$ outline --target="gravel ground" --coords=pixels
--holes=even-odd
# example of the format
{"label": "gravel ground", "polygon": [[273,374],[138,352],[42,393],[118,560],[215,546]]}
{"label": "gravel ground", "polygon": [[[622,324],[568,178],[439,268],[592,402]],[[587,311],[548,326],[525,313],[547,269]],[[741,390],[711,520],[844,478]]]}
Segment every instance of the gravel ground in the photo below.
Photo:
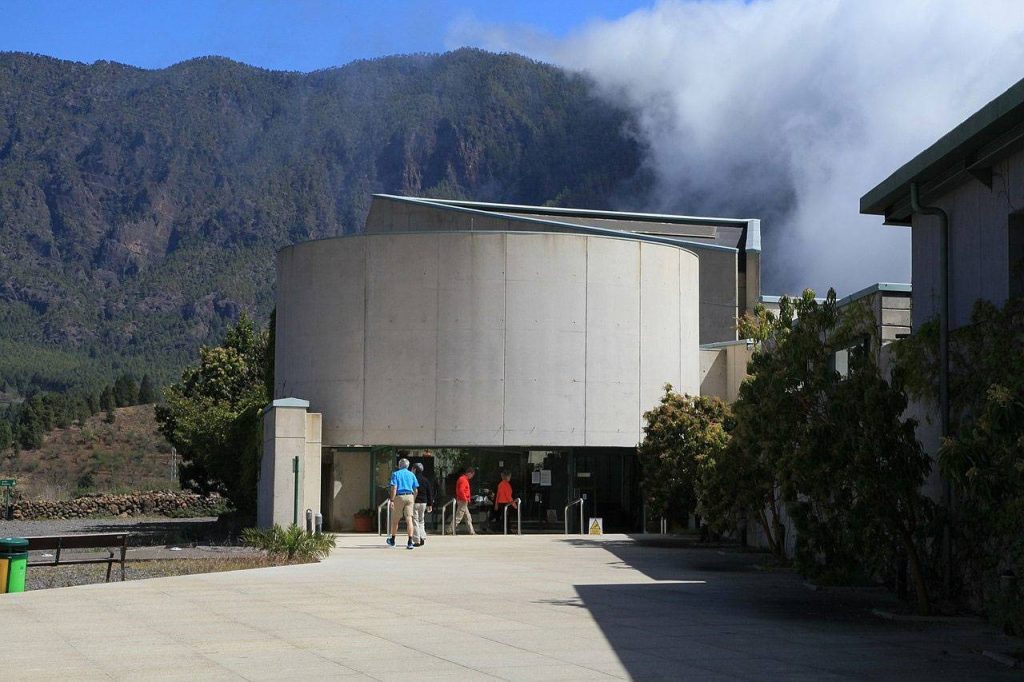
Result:
{"label": "gravel ground", "polygon": [[[287,561],[274,559],[250,550],[244,550],[233,556],[220,556],[200,558],[183,557],[179,558],[135,561],[127,561],[125,573],[128,581],[162,577],[258,568],[282,565]],[[26,579],[26,590],[39,590],[105,582],[106,564],[86,564],[82,565],[62,565],[54,567],[35,566],[29,567]],[[116,563],[111,569],[111,582],[120,582],[120,566]]]}
{"label": "gravel ground", "polygon": [[[126,531],[131,533],[126,565],[126,580],[274,566],[284,562],[264,556],[256,550],[238,545],[238,530],[235,524],[212,517],[176,519],[163,517],[136,517],[50,520],[0,521],[0,537],[23,537],[85,533],[104,533]],[[33,566],[29,568],[26,589],[33,590],[105,582],[106,564],[62,565],[57,566]],[[66,550],[61,557],[100,558],[108,556],[104,550]],[[30,554],[30,561],[46,560],[52,556],[52,552],[37,551]],[[116,563],[111,570],[112,581],[120,580],[120,566]]]}

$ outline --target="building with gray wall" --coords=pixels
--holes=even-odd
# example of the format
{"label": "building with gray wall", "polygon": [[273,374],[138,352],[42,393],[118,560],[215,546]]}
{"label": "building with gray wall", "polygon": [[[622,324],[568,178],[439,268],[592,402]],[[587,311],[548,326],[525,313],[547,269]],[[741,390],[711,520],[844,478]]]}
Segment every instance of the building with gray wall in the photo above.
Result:
{"label": "building with gray wall", "polygon": [[[454,202],[376,195],[362,234],[287,246],[278,255],[275,398],[308,400],[309,411],[320,414],[322,456],[320,497],[329,528],[348,529],[353,511],[379,503],[396,447],[433,465],[435,452],[454,449],[471,453],[478,466],[510,469],[532,517],[543,526],[569,500],[587,493],[590,513],[609,515],[633,527],[638,508],[632,454],[642,437],[643,413],[657,404],[666,383],[693,395],[702,390],[701,343],[736,341],[736,317],[759,298],[759,223],[750,221]],[[275,450],[275,435],[267,434],[266,453]],[[533,473],[551,470],[543,487]],[[265,495],[287,487],[264,485]],[[306,490],[313,474],[302,474]]]}
{"label": "building with gray wall", "polygon": [[[912,231],[912,291],[913,327],[940,317],[944,299],[948,301],[948,326],[951,331],[968,324],[975,302],[982,299],[1001,306],[1009,298],[1024,295],[1024,83],[1023,79],[912,159],[860,198],[861,213],[883,216],[886,224]],[[934,457],[941,441],[941,408],[914,402],[909,411],[919,421],[918,438]],[[928,489],[933,496],[941,498],[943,485],[934,466]],[[947,243],[945,263],[941,246],[944,231]],[[945,298],[942,283],[943,272],[947,281]],[[917,207],[913,203],[912,193],[917,192]],[[945,214],[943,222],[935,209]]]}

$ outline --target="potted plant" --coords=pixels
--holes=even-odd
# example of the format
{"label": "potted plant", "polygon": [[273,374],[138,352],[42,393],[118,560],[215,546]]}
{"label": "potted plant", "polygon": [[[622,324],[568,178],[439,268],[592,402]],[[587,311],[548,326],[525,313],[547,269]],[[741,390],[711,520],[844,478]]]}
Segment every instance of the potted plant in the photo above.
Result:
{"label": "potted plant", "polygon": [[356,532],[371,532],[374,513],[374,510],[370,508],[364,508],[356,512],[353,516],[353,530]]}

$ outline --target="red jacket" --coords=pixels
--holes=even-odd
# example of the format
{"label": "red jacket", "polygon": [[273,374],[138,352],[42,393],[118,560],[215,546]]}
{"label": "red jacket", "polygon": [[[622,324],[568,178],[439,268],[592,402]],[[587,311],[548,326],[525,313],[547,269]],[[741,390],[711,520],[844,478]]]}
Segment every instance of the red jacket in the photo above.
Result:
{"label": "red jacket", "polygon": [[463,502],[469,502],[471,495],[469,479],[464,473],[457,479],[455,491],[455,496],[458,501]]}

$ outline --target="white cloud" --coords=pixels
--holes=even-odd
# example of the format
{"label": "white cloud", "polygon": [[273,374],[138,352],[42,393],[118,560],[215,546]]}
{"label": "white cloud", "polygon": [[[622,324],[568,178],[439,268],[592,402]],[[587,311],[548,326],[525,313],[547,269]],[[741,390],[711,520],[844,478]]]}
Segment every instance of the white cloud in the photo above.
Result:
{"label": "white cloud", "polygon": [[881,218],[858,215],[859,196],[1024,75],[1024,5],[1018,0],[781,0],[704,2],[667,0],[614,21],[591,22],[565,39],[553,39],[536,30],[464,23],[452,31],[451,40],[492,49],[517,51],[592,75],[604,94],[635,109],[657,181],[655,192],[642,200],[648,209],[764,218],[766,290],[798,290],[804,286],[848,292],[875,281],[910,281],[909,233],[905,229],[881,226]]}

